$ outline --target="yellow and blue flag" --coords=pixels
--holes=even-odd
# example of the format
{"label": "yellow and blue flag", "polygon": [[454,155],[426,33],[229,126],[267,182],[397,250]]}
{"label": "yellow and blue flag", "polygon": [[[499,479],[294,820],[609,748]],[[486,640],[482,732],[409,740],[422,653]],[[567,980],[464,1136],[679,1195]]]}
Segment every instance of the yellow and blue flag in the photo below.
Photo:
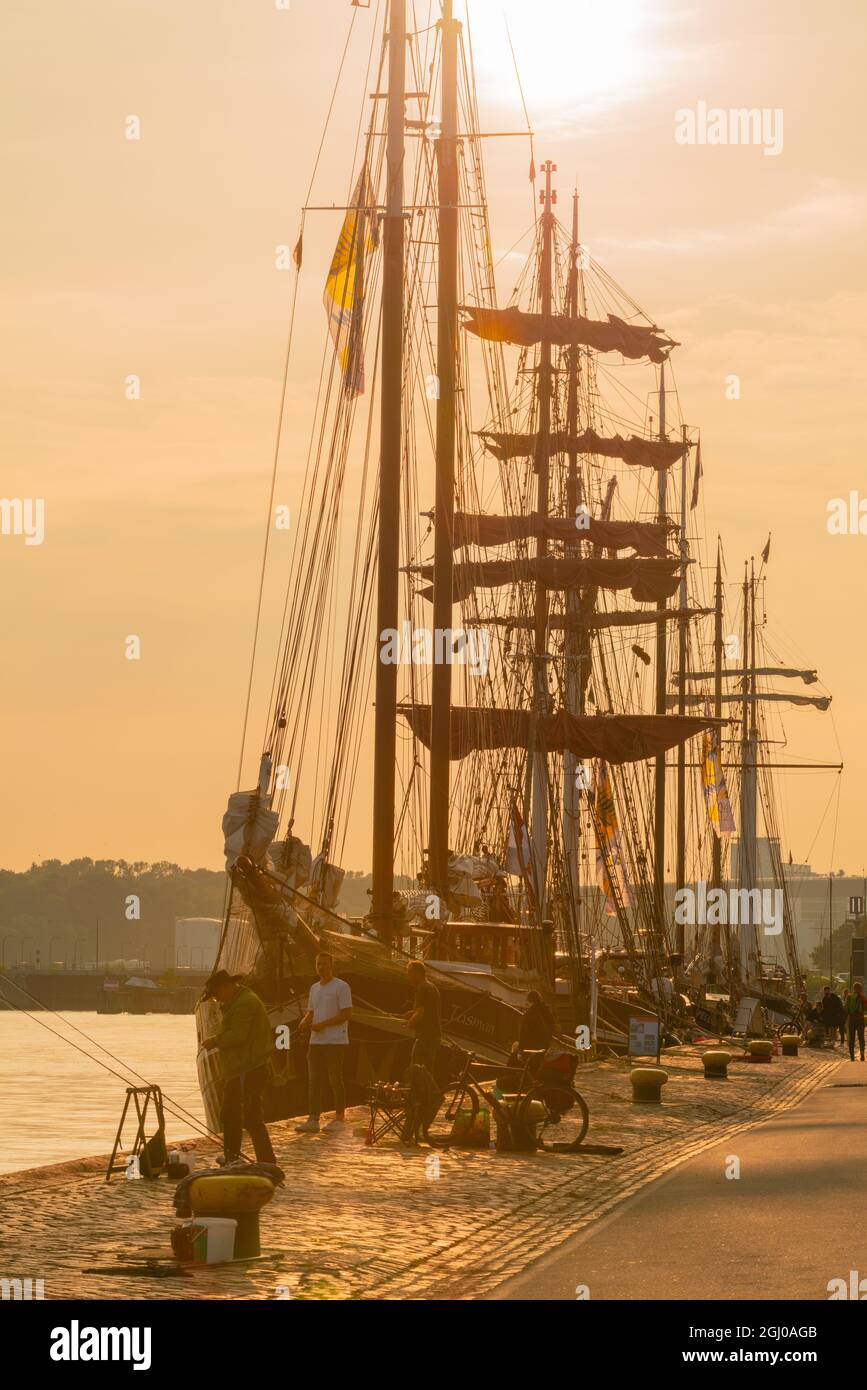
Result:
{"label": "yellow and blue flag", "polygon": [[369,175],[365,165],[356,186],[351,207],[347,212],[327,276],[323,298],[346,392],[356,396],[364,393],[364,356],[363,352],[364,302],[364,266],[366,256],[376,248],[376,214],[373,208]]}

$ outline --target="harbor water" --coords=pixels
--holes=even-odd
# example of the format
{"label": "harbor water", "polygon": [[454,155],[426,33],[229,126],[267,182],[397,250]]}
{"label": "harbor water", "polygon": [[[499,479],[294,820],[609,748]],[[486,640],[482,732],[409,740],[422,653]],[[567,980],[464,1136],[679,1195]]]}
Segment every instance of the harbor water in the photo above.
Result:
{"label": "harbor water", "polygon": [[[123,1107],[126,1085],[158,1084],[166,1100],[167,1137],[172,1140],[195,1136],[194,1120],[205,1123],[195,1069],[195,1021],[192,1015],[99,1015],[94,1012],[73,1012],[57,1015],[42,1010],[29,1014],[0,1009],[0,1174],[111,1152]],[[128,1079],[121,1079],[75,1049],[79,1047]],[[169,1114],[169,1097],[194,1118]],[[128,1117],[124,1135],[130,1145],[135,1132],[135,1120]],[[93,1045],[97,1043],[120,1060],[121,1065]],[[89,1042],[69,1025],[85,1032],[94,1042]],[[63,1039],[52,1034],[43,1024],[63,1035]]]}

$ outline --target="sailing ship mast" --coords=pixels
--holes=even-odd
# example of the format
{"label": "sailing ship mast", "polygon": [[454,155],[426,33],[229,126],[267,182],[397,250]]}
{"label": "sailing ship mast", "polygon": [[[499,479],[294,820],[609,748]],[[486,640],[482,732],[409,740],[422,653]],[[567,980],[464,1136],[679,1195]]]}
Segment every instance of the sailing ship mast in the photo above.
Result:
{"label": "sailing ship mast", "polygon": [[[654,779],[654,867],[653,875],[654,901],[654,931],[660,938],[664,936],[665,918],[665,885],[666,784],[666,756],[663,751],[655,760]],[[666,622],[663,618],[657,625],[656,638],[656,662],[655,711],[658,716],[666,711],[667,642]],[[667,470],[659,469],[657,483],[657,523],[667,527]],[[662,361],[659,372],[659,403],[658,436],[661,442],[666,440],[666,413],[665,362]],[[664,613],[667,605],[664,600],[659,603],[659,612]]]}
{"label": "sailing ship mast", "polygon": [[[685,612],[687,605],[687,565],[689,550],[686,531],[687,525],[687,463],[688,453],[685,449],[681,462],[680,509],[680,553],[682,564],[679,592],[678,645],[678,670],[683,677],[687,666],[688,632]],[[680,745],[677,752],[676,845],[676,890],[683,889],[686,879],[686,759],[684,746]],[[682,923],[677,926],[675,949],[682,965],[685,952],[685,928]],[[685,713],[685,683],[682,678],[679,684],[677,712],[682,717]],[[683,427],[682,432],[683,442],[687,445],[687,429]]]}
{"label": "sailing ship mast", "polygon": [[[445,634],[452,626],[453,590],[457,368],[458,348],[459,183],[458,178],[458,42],[461,26],[454,18],[452,0],[443,0],[441,31],[441,130],[436,145],[439,241],[438,254],[436,452],[433,615],[434,634]],[[433,662],[431,690],[430,799],[428,883],[441,903],[446,899],[448,887],[452,672],[440,639],[440,659]]]}
{"label": "sailing ship mast", "polygon": [[403,436],[404,223],[404,175],[406,59],[406,0],[390,0],[388,43],[388,83],[385,214],[383,220],[383,251],[380,472],[378,506],[378,552],[373,801],[373,829],[371,915],[383,939],[390,941],[393,929],[395,799],[395,777],[398,665],[380,659],[383,634],[397,629],[400,555],[400,507]]}
{"label": "sailing ship mast", "polygon": [[[748,576],[746,563],[743,586],[743,689],[740,796],[739,888],[750,892],[756,885],[757,813],[757,736],[755,688],[755,585],[754,568]],[[756,952],[754,927],[748,921],[740,926],[740,977],[745,986],[750,974],[751,945]]]}
{"label": "sailing ship mast", "polygon": [[[547,160],[542,167],[546,183],[540,197],[543,209],[540,278],[542,332],[537,369],[537,417],[538,427],[535,465],[537,476],[537,512],[540,522],[536,545],[536,556],[540,566],[548,552],[548,541],[543,521],[549,516],[551,407],[552,403],[552,355],[551,324],[553,308],[553,250],[555,193],[552,189],[552,176],[557,166]],[[535,741],[532,757],[532,792],[531,839],[533,855],[536,908],[540,924],[546,914],[547,845],[548,837],[548,768],[546,751]],[[538,720],[548,714],[548,601],[547,590],[540,577],[536,584],[534,614],[533,671],[534,709]]]}
{"label": "sailing ship mast", "polygon": [[[564,755],[563,778],[563,850],[567,896],[567,916],[571,918],[576,943],[578,939],[578,906],[580,894],[580,793],[577,760],[570,751]],[[575,714],[583,712],[584,671],[581,666],[588,644],[577,630],[577,618],[580,611],[580,599],[577,589],[567,591],[565,607],[567,618],[564,640],[564,692],[566,709]],[[583,490],[575,441],[578,430],[578,400],[580,365],[580,346],[575,342],[569,353],[567,406],[567,430],[569,435],[568,468],[566,487],[566,516],[574,519],[578,538],[578,508],[583,502]],[[568,313],[573,320],[579,314],[579,196],[577,188],[573,194],[572,225],[568,287]],[[567,555],[578,556],[581,548],[576,544],[567,549]]]}
{"label": "sailing ship mast", "polygon": [[[717,550],[714,603],[714,717],[719,720],[722,716],[722,669],[723,647],[723,593],[720,544],[718,537]],[[712,889],[717,890],[722,887],[722,833],[715,833],[712,837]],[[721,926],[718,922],[714,925],[710,948],[710,957],[714,979],[716,972],[716,962],[721,954]],[[720,739],[720,767],[724,776],[724,765],[722,755],[722,743]]]}

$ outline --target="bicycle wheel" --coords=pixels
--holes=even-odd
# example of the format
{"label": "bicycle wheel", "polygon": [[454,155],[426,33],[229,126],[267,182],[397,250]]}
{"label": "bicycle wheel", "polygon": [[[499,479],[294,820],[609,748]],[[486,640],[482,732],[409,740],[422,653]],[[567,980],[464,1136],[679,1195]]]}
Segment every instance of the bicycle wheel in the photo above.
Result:
{"label": "bicycle wheel", "polygon": [[522,1105],[522,1113],[537,1123],[539,1147],[548,1152],[573,1152],[581,1145],[589,1126],[589,1110],[583,1098],[574,1088],[555,1085],[539,1085],[529,1093]]}
{"label": "bicycle wheel", "polygon": [[442,1101],[435,1115],[429,1119],[422,1121],[422,1130],[427,1141],[435,1147],[446,1147],[453,1143],[458,1143],[473,1128],[479,1109],[479,1100],[475,1090],[460,1082],[452,1082],[445,1088]]}

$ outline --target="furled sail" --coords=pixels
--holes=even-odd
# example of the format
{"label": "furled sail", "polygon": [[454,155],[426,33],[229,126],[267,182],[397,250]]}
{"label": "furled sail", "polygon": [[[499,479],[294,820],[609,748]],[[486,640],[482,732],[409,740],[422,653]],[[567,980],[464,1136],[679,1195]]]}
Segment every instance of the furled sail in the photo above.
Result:
{"label": "furled sail", "polygon": [[227,869],[231,869],[240,855],[247,855],[257,864],[262,862],[278,828],[279,818],[258,792],[237,792],[230,795],[226,812],[222,821]]}
{"label": "furled sail", "polygon": [[[595,630],[613,627],[656,624],[661,621],[691,620],[696,617],[709,615],[714,609],[688,607],[683,609],[668,609],[658,612],[649,612],[645,610],[632,610],[605,612],[593,611],[585,615],[580,614],[554,615],[548,617],[548,628],[553,631],[570,631]],[[506,616],[491,615],[477,621],[466,620],[467,627],[496,625],[528,631],[535,631],[535,618],[520,615]]]}
{"label": "furled sail", "polygon": [[284,839],[272,847],[271,858],[277,871],[283,875],[290,886],[299,888],[311,881],[312,873],[312,859],[310,847],[297,837],[288,832]]}
{"label": "furled sail", "polygon": [[[830,707],[831,696],[815,697],[784,692],[766,692],[753,694],[723,694],[720,698],[723,703],[736,704],[763,702],[783,702],[798,706],[809,706],[824,711]],[[696,705],[703,703],[707,696],[690,694],[683,696],[667,695],[666,702],[669,707],[675,707],[682,697],[686,704]]]}
{"label": "furled sail", "polygon": [[485,547],[503,545],[516,541],[534,538],[573,544],[582,540],[604,549],[618,550],[631,547],[640,555],[646,557],[663,557],[667,554],[666,544],[669,527],[666,523],[622,521],[602,521],[582,513],[578,519],[555,517],[542,517],[535,513],[516,516],[474,514],[458,512],[454,518],[453,544],[455,548],[470,545]]}
{"label": "furled sail", "polygon": [[[805,684],[812,684],[818,682],[818,675],[816,670],[803,670],[795,668],[771,667],[754,667],[747,673],[759,676],[776,676],[801,679]],[[684,672],[683,680],[692,681],[713,679],[715,673],[711,671]],[[722,678],[743,679],[744,672],[736,668],[721,671]],[[677,684],[680,678],[676,672],[672,679],[672,684]]]}
{"label": "furled sail", "polygon": [[468,317],[463,324],[466,330],[486,340],[528,346],[544,341],[560,347],[583,345],[602,351],[615,351],[630,359],[648,358],[655,363],[663,363],[677,343],[654,326],[631,324],[610,313],[606,322],[578,316],[553,315],[546,319],[542,314],[524,312],[515,307],[496,309],[463,306]]}
{"label": "furled sail", "polygon": [[[561,591],[592,586],[615,590],[630,589],[636,602],[660,603],[673,596],[678,589],[681,564],[680,559],[640,558],[590,558],[570,559],[546,556],[527,559],[487,561],[456,564],[453,571],[453,595],[455,604],[464,600],[478,588],[495,588],[523,582],[541,585],[548,589]],[[433,565],[408,566],[408,572],[417,574],[431,585],[434,577]],[[432,587],[421,591],[424,598],[432,601],[434,591]]]}
{"label": "furled sail", "polygon": [[[690,446],[688,442],[648,439],[633,435],[625,437],[619,435],[603,436],[591,427],[579,433],[552,432],[548,437],[548,454],[553,455],[562,453],[593,454],[621,459],[634,466],[650,467],[659,470],[667,469],[684,456]],[[540,447],[538,434],[504,433],[481,431],[484,449],[502,461],[518,458],[537,457]]]}
{"label": "furled sail", "polygon": [[[537,748],[542,747],[549,752],[570,752],[581,761],[597,758],[616,764],[654,757],[723,722],[705,717],[653,715],[578,716],[562,710],[552,715],[536,717],[528,710],[500,710],[465,706],[451,708],[450,757],[457,761],[477,751],[507,748],[528,748],[532,736]],[[404,705],[400,710],[416,737],[430,747],[430,705]]]}

